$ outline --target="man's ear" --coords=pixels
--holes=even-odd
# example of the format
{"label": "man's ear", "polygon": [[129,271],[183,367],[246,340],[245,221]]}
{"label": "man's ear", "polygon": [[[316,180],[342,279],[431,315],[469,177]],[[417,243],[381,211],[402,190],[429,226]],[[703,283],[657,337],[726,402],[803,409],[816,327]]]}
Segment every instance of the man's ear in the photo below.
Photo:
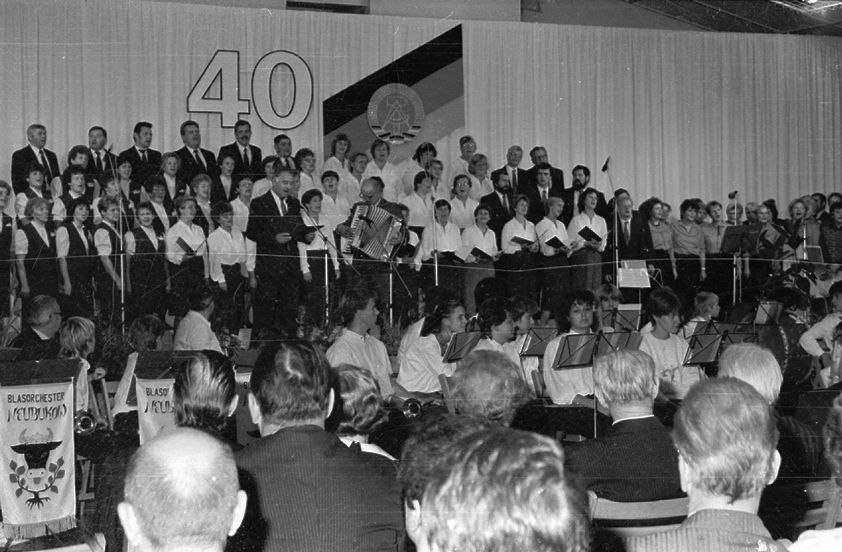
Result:
{"label": "man's ear", "polygon": [[779,471],[781,463],[781,457],[779,451],[775,449],[773,456],[771,469],[769,474],[769,478],[767,482],[767,486],[772,484],[777,478]]}
{"label": "man's ear", "polygon": [[327,406],[325,414],[325,419],[329,418],[333,411],[335,404],[335,394],[333,388],[331,388],[328,395]]}
{"label": "man's ear", "polygon": [[684,460],[680,454],[678,456],[678,466],[680,478],[680,487],[683,492],[687,494],[689,490],[690,486],[689,479],[690,481],[689,467]]}
{"label": "man's ear", "polygon": [[235,395],[231,402],[229,406],[228,413],[228,417],[234,416],[235,413],[237,409],[239,402],[239,395]]}
{"label": "man's ear", "polygon": [[228,533],[229,536],[233,536],[239,528],[246,512],[247,502],[247,495],[244,490],[239,490],[237,494],[237,501],[233,513],[231,526]]}
{"label": "man's ear", "polygon": [[404,500],[404,513],[406,530],[409,537],[417,546],[419,543],[421,531],[421,506],[419,500],[412,500],[408,502]]}
{"label": "man's ear", "polygon": [[248,406],[252,422],[259,427],[262,421],[262,415],[261,410],[256,398],[252,392],[249,392],[248,397]]}
{"label": "man's ear", "polygon": [[126,502],[120,502],[117,507],[117,512],[126,537],[130,549],[138,549],[141,545],[141,530],[136,515],[132,506]]}

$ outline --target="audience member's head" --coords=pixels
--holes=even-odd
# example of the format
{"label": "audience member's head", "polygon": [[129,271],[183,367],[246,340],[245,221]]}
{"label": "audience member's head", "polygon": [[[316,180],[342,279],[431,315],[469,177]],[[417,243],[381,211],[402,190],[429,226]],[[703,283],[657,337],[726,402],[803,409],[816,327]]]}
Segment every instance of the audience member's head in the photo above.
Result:
{"label": "audience member's head", "polygon": [[676,415],[673,434],[673,439],[679,454],[679,469],[682,487],[697,507],[747,508],[755,513],[762,490],[775,480],[780,464],[780,456],[776,449],[779,436],[774,415],[768,401],[749,384],[736,378],[727,377],[704,380],[691,387]]}
{"label": "audience member's head", "polygon": [[291,340],[279,342],[271,342],[264,346],[257,359],[250,380],[249,407],[252,419],[259,427],[263,436],[271,434],[283,427],[307,425],[324,425],[324,421],[332,408],[333,396],[330,391],[328,363],[318,346],[306,341]]}
{"label": "audience member's head", "polygon": [[188,292],[188,301],[190,310],[201,313],[204,317],[209,319],[215,307],[215,293],[208,285],[200,285]]}
{"label": "audience member's head", "polygon": [[375,326],[379,312],[377,309],[378,294],[376,290],[366,287],[358,287],[347,290],[343,295],[338,308],[341,325],[347,327],[358,326],[362,329],[368,330]]}
{"label": "audience member's head", "polygon": [[336,431],[337,435],[366,436],[382,426],[387,420],[387,415],[377,380],[369,370],[345,364],[333,369],[337,389],[335,410],[338,415],[338,425]]}
{"label": "audience member's head", "polygon": [[235,413],[238,401],[234,370],[230,360],[224,354],[208,350],[193,355],[176,374],[173,392],[176,423],[181,426],[193,427],[220,433],[224,430],[227,418]]}
{"label": "audience member's head", "polygon": [[594,313],[596,305],[596,299],[593,293],[587,290],[578,290],[566,294],[560,303],[558,311],[555,315],[558,327],[561,331],[566,332],[587,333],[592,330],[595,324]]}
{"label": "audience member's head", "polygon": [[529,391],[519,372],[518,367],[501,352],[481,350],[472,352],[461,361],[452,376],[450,385],[452,398],[456,412],[461,415],[478,416],[503,425],[509,425],[514,417],[516,410],[529,400]]}
{"label": "audience member's head", "polygon": [[42,334],[48,339],[53,337],[58,331],[61,325],[61,310],[57,301],[54,297],[45,295],[38,295],[32,299],[26,321],[28,325]]}
{"label": "audience member's head", "polygon": [[651,414],[659,386],[659,379],[653,359],[642,350],[622,349],[609,354],[596,357],[593,364],[594,374],[594,392],[599,402],[607,406],[615,420],[625,416]]}
{"label": "audience member's head", "polygon": [[831,408],[823,431],[825,450],[825,455],[831,470],[832,477],[835,479],[837,486],[842,487],[842,394],[835,399]]}
{"label": "audience member's head", "polygon": [[59,334],[59,356],[62,358],[79,358],[86,359],[94,350],[95,346],[96,328],[93,322],[86,318],[73,316],[67,319],[61,326]]}
{"label": "audience member's head", "polygon": [[474,432],[456,442],[447,452],[442,465],[448,467],[435,473],[424,492],[418,548],[419,552],[523,550],[528,551],[585,552],[589,547],[588,519],[582,495],[570,485],[564,469],[564,455],[560,444],[550,438],[530,433],[501,428]]}
{"label": "audience member's head", "polygon": [[161,344],[160,341],[166,330],[166,325],[155,315],[149,315],[139,316],[131,323],[128,333],[128,340],[134,351],[140,352],[160,349]]}
{"label": "audience member's head", "polygon": [[484,301],[479,305],[478,312],[478,319],[479,331],[486,337],[496,341],[501,344],[511,340],[513,336],[514,325],[511,315],[511,306],[509,301],[501,297],[493,297]]}
{"label": "audience member's head", "polygon": [[192,428],[178,428],[162,434],[145,444],[132,456],[125,479],[124,500],[118,506],[118,512],[130,549],[159,552],[182,549],[205,550],[224,550],[227,536],[233,535],[239,527],[245,513],[246,495],[239,487],[237,471],[231,448],[210,435]]}
{"label": "audience member's head", "polygon": [[729,345],[720,356],[718,376],[736,378],[748,383],[763,396],[770,405],[775,403],[779,396],[783,378],[782,372],[778,361],[769,349],[753,343],[740,343]]}
{"label": "audience member's head", "polygon": [[450,414],[442,414],[429,419],[422,419],[421,423],[415,426],[412,433],[404,444],[398,468],[398,477],[405,509],[405,518],[407,533],[413,542],[417,542],[420,527],[421,503],[426,486],[436,471],[450,467],[442,464],[446,452],[453,444],[462,438],[477,431],[494,427],[494,425],[486,420]]}

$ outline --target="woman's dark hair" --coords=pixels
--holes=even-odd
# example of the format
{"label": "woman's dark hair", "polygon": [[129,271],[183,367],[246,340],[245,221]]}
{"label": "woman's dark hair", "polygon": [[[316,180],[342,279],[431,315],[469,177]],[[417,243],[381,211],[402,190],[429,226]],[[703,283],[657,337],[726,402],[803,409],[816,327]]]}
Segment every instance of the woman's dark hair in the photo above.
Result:
{"label": "woman's dark hair", "polygon": [[420,334],[423,338],[424,337],[441,332],[441,327],[443,320],[450,316],[456,308],[463,307],[460,301],[454,299],[450,299],[445,302],[438,302],[433,306],[432,310],[424,319]]}
{"label": "woman's dark hair", "polygon": [[219,224],[219,218],[223,215],[229,213],[233,213],[233,209],[229,202],[224,201],[220,201],[213,204],[211,208],[211,216],[213,221],[217,224]]}
{"label": "woman's dark hair", "polygon": [[511,316],[511,305],[509,300],[502,297],[492,297],[482,302],[478,309],[478,321],[479,329],[482,333],[484,337],[489,337],[492,327],[501,325],[507,318]]}
{"label": "woman's dark hair", "polygon": [[439,199],[435,201],[434,205],[435,209],[443,208],[445,207],[450,211],[451,211],[451,207],[450,202],[444,199]]}
{"label": "woman's dark hair", "polygon": [[779,213],[775,199],[768,199],[761,204],[765,206],[770,210],[772,220],[769,222],[775,223],[778,219]]}
{"label": "woman's dark hair", "polygon": [[128,333],[128,340],[134,351],[140,352],[154,350],[157,348],[157,340],[165,333],[166,326],[156,315],[150,314],[136,318],[131,324]]}
{"label": "woman's dark hair", "polygon": [[220,433],[224,430],[230,407],[236,395],[236,384],[233,366],[228,358],[219,352],[207,350],[196,354],[185,362],[182,369],[176,372],[173,392],[176,422],[181,426],[192,427]]}
{"label": "woman's dark hair", "polygon": [[314,188],[306,191],[301,198],[301,205],[305,207],[310,203],[315,196],[322,200],[324,196],[320,190]]}
{"label": "woman's dark hair", "polygon": [[383,425],[388,419],[379,387],[375,377],[369,370],[350,365],[344,364],[332,370],[336,383],[335,389],[337,402],[336,409],[339,413],[340,417],[336,433],[340,435],[368,435]]}
{"label": "woman's dark hair", "polygon": [[348,157],[349,152],[351,152],[351,142],[346,133],[338,133],[331,141],[330,151],[332,156],[336,156],[336,146],[339,141],[343,141],[347,142],[348,146],[345,153],[346,159],[350,159]]}
{"label": "woman's dark hair", "polygon": [[656,197],[651,197],[644,201],[638,208],[639,212],[643,217],[645,221],[649,221],[651,217],[654,206],[661,203],[660,199]]}
{"label": "woman's dark hair", "polygon": [[524,194],[518,194],[516,195],[515,195],[512,201],[512,205],[515,209],[517,206],[521,201],[525,201],[528,207],[530,205],[530,201],[528,197]]}
{"label": "woman's dark hair", "polygon": [[585,201],[590,194],[594,195],[598,198],[598,194],[597,190],[591,187],[588,187],[580,193],[577,204],[580,213],[585,211]]}
{"label": "woman's dark hair", "polygon": [[513,321],[517,322],[523,315],[527,314],[534,315],[539,311],[539,306],[534,300],[518,296],[510,298],[510,304],[511,314]]}
{"label": "woman's dark hair", "polygon": [[677,295],[668,287],[662,287],[651,292],[647,301],[646,310],[650,318],[677,313],[681,312],[681,302]]}
{"label": "woman's dark hair", "polygon": [[311,149],[307,148],[300,148],[295,154],[293,158],[296,167],[300,170],[301,166],[301,160],[305,157],[311,156],[315,157],[314,153]]}
{"label": "woman's dark hair", "polygon": [[560,303],[555,316],[557,325],[560,331],[565,332],[570,331],[571,326],[569,319],[570,310],[576,305],[590,306],[595,309],[596,305],[596,298],[593,292],[586,290],[578,290],[566,294]]}
{"label": "woman's dark hair", "polygon": [[460,173],[454,177],[452,187],[452,193],[456,194],[456,188],[458,183],[460,179],[464,179],[467,181],[469,189],[471,186],[472,188],[472,183],[470,179],[467,175]]}
{"label": "woman's dark hair", "polygon": [[84,154],[90,162],[91,154],[90,149],[84,145],[75,145],[69,150],[67,160],[67,165],[72,165],[72,161],[76,156],[80,154]]}
{"label": "woman's dark hair", "polygon": [[343,326],[348,326],[354,319],[356,312],[363,310],[367,307],[369,301],[373,299],[378,301],[378,294],[376,290],[364,287],[357,287],[346,291],[340,301],[338,310],[340,318],[339,322]]}
{"label": "woman's dark hair", "polygon": [[419,163],[422,155],[428,152],[432,153],[433,158],[437,157],[437,151],[434,145],[428,142],[424,142],[417,147],[412,157],[412,159]]}

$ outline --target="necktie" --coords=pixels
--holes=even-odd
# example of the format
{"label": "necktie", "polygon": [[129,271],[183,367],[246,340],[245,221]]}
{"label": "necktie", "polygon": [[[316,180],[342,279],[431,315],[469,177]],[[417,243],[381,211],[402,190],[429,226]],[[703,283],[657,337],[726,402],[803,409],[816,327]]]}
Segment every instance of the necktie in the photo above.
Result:
{"label": "necktie", "polygon": [[503,202],[502,200],[503,206],[503,207],[507,215],[509,214],[509,206],[508,199],[506,194],[502,195]]}
{"label": "necktie", "polygon": [[630,234],[629,221],[624,221],[623,226],[623,234],[625,242],[628,246],[628,244],[630,240]]}
{"label": "necktie", "polygon": [[281,202],[281,209],[282,215],[286,216],[288,212],[288,207],[287,209],[286,201],[282,199]]}
{"label": "necktie", "polygon": [[244,166],[249,168],[250,164],[250,163],[248,151],[249,147],[245,147],[244,149],[243,147],[243,158]]}
{"label": "necktie", "polygon": [[517,179],[517,170],[515,167],[511,172],[511,184],[512,188],[515,192],[516,193],[518,188]]}
{"label": "necktie", "polygon": [[49,164],[47,161],[43,148],[39,150],[40,161],[44,169],[46,180],[48,182],[52,180],[52,176]]}
{"label": "necktie", "polygon": [[101,154],[102,153],[98,152],[95,155],[95,165],[98,173],[100,173],[103,171],[103,167],[101,158]]}
{"label": "necktie", "polygon": [[547,196],[547,190],[545,189],[543,190],[542,191],[542,202],[546,205],[548,197]]}
{"label": "necktie", "polygon": [[141,153],[141,158],[144,163],[148,163],[147,151],[146,150],[142,150]]}
{"label": "necktie", "polygon": [[206,166],[203,157],[198,150],[193,150],[194,157],[198,165],[204,168],[206,168]]}

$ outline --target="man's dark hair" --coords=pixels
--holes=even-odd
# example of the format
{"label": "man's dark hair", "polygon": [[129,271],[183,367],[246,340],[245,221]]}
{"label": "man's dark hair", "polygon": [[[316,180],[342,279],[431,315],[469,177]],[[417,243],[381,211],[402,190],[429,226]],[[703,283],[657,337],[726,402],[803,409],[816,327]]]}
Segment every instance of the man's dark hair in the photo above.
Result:
{"label": "man's dark hair", "polygon": [[285,134],[278,134],[274,139],[273,143],[276,145],[282,140],[285,139],[290,141],[291,143],[291,140],[289,136]]}
{"label": "man's dark hair", "polygon": [[207,350],[196,354],[185,362],[183,368],[176,373],[173,391],[175,416],[177,425],[212,431],[218,435],[224,431],[230,407],[236,395],[236,384],[232,362],[223,354],[215,351]]}
{"label": "man's dark hair", "polygon": [[492,297],[482,302],[477,311],[478,318],[477,318],[480,331],[485,335],[489,335],[493,326],[498,326],[504,322],[507,317],[511,315],[511,306],[508,299],[501,297]]}
{"label": "man's dark hair", "polygon": [[188,299],[190,310],[197,311],[202,311],[208,308],[214,302],[214,292],[208,285],[201,285],[189,291]]}
{"label": "man's dark hair", "polygon": [[827,198],[824,193],[818,192],[814,192],[811,196],[814,200],[818,200],[819,204],[820,202],[819,210],[823,210],[825,207],[827,203]]}
{"label": "man's dark hair", "polygon": [[378,186],[382,193],[385,188],[385,184],[382,178],[378,176],[371,176],[366,178],[363,182],[367,181],[371,181],[375,182]]}
{"label": "man's dark hair", "polygon": [[649,295],[646,306],[647,314],[652,317],[667,315],[680,312],[681,308],[681,303],[679,297],[669,288],[663,287],[655,290]]}
{"label": "man's dark hair", "polygon": [[103,133],[103,137],[107,139],[107,132],[105,128],[101,126],[98,125],[94,125],[96,126],[92,126],[88,131],[88,135],[89,134],[94,131],[100,131]]}
{"label": "man's dark hair", "polygon": [[591,173],[590,169],[587,167],[583,165],[577,165],[572,169],[571,174],[576,172],[578,170],[582,170],[584,175],[588,177],[590,177]]}
{"label": "man's dark hair", "polygon": [[59,305],[57,301],[54,297],[46,295],[38,295],[32,299],[29,310],[25,320],[30,326],[38,326],[46,324],[52,316],[53,312],[59,310]]}
{"label": "man's dark hair", "polygon": [[150,130],[154,127],[151,123],[144,121],[140,121],[135,124],[133,129],[133,133],[134,135],[138,135],[144,127],[145,128],[149,128]]}
{"label": "man's dark hair", "polygon": [[477,431],[494,427],[488,420],[445,413],[429,419],[422,418],[421,423],[415,426],[407,441],[404,443],[398,468],[398,478],[404,503],[411,508],[413,501],[421,502],[427,483],[438,470],[448,468],[442,462],[446,452],[458,440]]}
{"label": "man's dark hair", "polygon": [[180,126],[180,135],[183,137],[185,134],[186,128],[192,126],[196,126],[194,127],[199,128],[199,124],[195,121],[191,120],[188,120],[183,122]]}
{"label": "man's dark hair", "polygon": [[369,301],[373,299],[378,302],[378,295],[377,291],[366,286],[361,286],[346,290],[342,297],[338,308],[341,326],[348,326],[353,320],[357,312],[365,309]]}
{"label": "man's dark hair", "polygon": [[249,122],[243,119],[240,119],[235,122],[234,126],[234,130],[236,133],[236,130],[242,127],[247,126],[251,129],[251,126]]}
{"label": "man's dark hair", "polygon": [[830,206],[829,211],[832,215],[836,210],[842,209],[842,202],[836,202],[838,203],[832,203]]}
{"label": "man's dark hair", "polygon": [[292,422],[305,422],[325,417],[330,386],[329,379],[329,365],[320,349],[312,343],[304,340],[268,342],[261,351],[256,361],[250,380],[251,391],[257,400],[261,414],[265,421],[271,424],[282,424]]}
{"label": "man's dark hair", "polygon": [[551,171],[551,167],[552,168],[550,164],[545,162],[543,162],[536,165],[536,172],[539,171],[544,170]]}

